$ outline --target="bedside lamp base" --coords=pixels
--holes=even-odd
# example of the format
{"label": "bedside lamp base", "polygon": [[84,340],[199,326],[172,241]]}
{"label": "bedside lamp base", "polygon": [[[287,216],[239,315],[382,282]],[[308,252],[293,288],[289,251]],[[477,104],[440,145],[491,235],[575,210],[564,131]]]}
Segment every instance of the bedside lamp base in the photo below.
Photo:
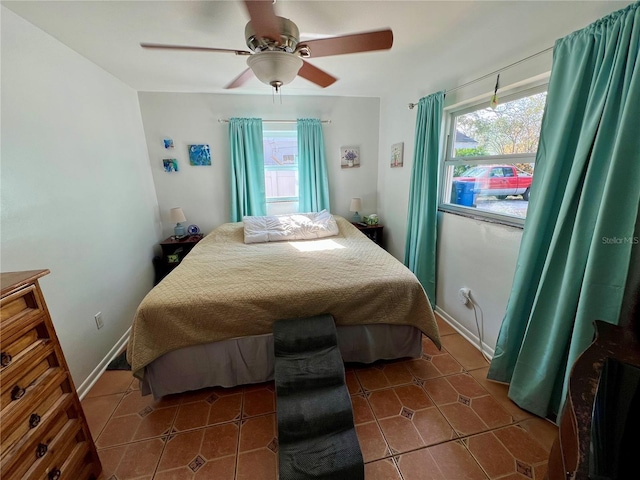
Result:
{"label": "bedside lamp base", "polygon": [[362,219],[358,212],[356,211],[352,217],[351,220],[351,222],[356,223],[358,223],[362,221]]}
{"label": "bedside lamp base", "polygon": [[174,233],[176,237],[186,236],[186,230],[184,226],[179,223],[178,222],[174,228]]}

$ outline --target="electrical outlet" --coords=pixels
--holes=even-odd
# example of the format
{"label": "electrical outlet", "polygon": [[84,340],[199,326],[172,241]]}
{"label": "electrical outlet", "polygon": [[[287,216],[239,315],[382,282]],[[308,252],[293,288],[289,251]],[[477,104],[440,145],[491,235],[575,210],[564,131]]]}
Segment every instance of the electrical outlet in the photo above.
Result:
{"label": "electrical outlet", "polygon": [[470,289],[465,287],[464,287],[459,290],[458,294],[458,298],[461,304],[466,305],[470,302]]}
{"label": "electrical outlet", "polygon": [[97,328],[97,329],[101,329],[104,325],[104,324],[101,311],[94,315],[96,316],[94,316]]}

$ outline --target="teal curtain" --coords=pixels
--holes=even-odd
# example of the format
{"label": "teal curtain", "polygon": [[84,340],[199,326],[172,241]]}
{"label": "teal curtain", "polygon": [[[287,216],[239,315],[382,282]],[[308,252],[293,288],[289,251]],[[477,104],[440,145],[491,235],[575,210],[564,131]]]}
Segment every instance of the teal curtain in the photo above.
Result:
{"label": "teal curtain", "polygon": [[299,212],[318,212],[324,209],[330,212],[330,206],[327,169],[326,163],[322,125],[319,119],[298,119],[297,124],[298,146],[299,196]]}
{"label": "teal curtain", "polygon": [[640,6],[636,3],[556,42],[530,200],[512,289],[488,378],[510,383],[509,396],[521,407],[541,416],[558,415],[564,402],[571,365],[594,338],[592,322],[597,319],[618,324],[629,263],[640,194]]}
{"label": "teal curtain", "polygon": [[438,188],[439,150],[444,92],[441,91],[419,99],[415,133],[415,146],[408,207],[408,223],[404,263],[416,276],[421,283],[433,307],[435,307],[436,289],[436,256]]}
{"label": "teal curtain", "polygon": [[229,122],[229,139],[231,159],[231,222],[241,222],[243,216],[266,215],[265,179],[264,168],[263,141],[262,120],[258,118],[231,118]]}

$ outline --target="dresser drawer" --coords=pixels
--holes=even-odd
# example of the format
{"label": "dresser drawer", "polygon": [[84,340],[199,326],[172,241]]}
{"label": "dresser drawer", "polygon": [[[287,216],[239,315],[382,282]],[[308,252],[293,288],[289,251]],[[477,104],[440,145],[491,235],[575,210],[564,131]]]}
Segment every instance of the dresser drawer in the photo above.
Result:
{"label": "dresser drawer", "polygon": [[39,435],[39,430],[48,428],[48,424],[58,411],[62,410],[65,404],[69,404],[72,393],[72,389],[66,374],[60,370],[47,381],[43,383],[42,388],[35,392],[27,405],[15,414],[3,420],[3,427],[0,431],[2,450],[2,459],[7,455],[14,455],[28,440],[25,435]]}
{"label": "dresser drawer", "polygon": [[88,464],[91,460],[89,453],[89,444],[85,441],[73,444],[70,452],[66,452],[58,459],[52,463],[43,477],[35,476],[33,480],[88,480],[93,474],[95,477],[95,465]]}
{"label": "dresser drawer", "polygon": [[14,381],[19,374],[31,360],[34,356],[38,356],[39,352],[48,344],[51,342],[44,320],[44,315],[21,332],[19,336],[14,335],[12,338],[6,338],[3,330],[2,353],[2,366],[0,366],[0,380],[3,384]]}
{"label": "dresser drawer", "polygon": [[60,369],[60,364],[53,343],[49,342],[35,342],[28,350],[22,358],[0,373],[0,378],[2,382],[0,389],[0,407],[4,421],[8,409],[14,408],[17,404],[24,403],[24,398],[28,396],[36,387],[39,378],[52,368]]}
{"label": "dresser drawer", "polygon": [[49,424],[48,430],[42,430],[41,435],[34,435],[25,443],[18,456],[8,459],[3,466],[1,474],[3,480],[8,480],[30,478],[44,478],[48,471],[56,465],[62,465],[75,446],[81,440],[85,440],[81,422],[78,417],[77,407],[73,403],[65,409],[59,411]]}
{"label": "dresser drawer", "polygon": [[44,309],[35,285],[30,285],[12,294],[5,297],[0,300],[0,326],[4,331],[13,327],[16,323],[23,322],[30,316],[36,316],[44,312]]}

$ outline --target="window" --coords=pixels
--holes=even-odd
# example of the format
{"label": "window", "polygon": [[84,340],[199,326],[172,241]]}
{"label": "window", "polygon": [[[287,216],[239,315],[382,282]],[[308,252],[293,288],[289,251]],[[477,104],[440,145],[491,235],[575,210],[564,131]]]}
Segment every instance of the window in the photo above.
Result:
{"label": "window", "polygon": [[297,131],[270,131],[264,130],[263,135],[264,165],[265,177],[265,187],[267,206],[268,214],[291,213],[297,212],[298,200],[298,160]]}
{"label": "window", "polygon": [[546,98],[546,85],[513,95],[501,98],[500,103],[495,109],[487,107],[489,99],[473,106],[451,112],[448,119],[448,139],[443,168],[440,209],[521,226],[526,218],[531,183],[534,175],[535,160]]}

